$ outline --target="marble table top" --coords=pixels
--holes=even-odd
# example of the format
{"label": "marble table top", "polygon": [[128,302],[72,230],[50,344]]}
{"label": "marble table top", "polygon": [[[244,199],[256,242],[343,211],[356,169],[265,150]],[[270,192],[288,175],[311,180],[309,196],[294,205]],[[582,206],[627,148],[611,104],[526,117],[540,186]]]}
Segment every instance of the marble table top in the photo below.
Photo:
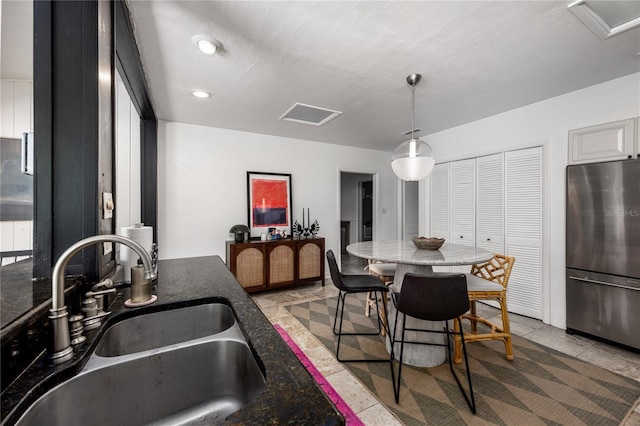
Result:
{"label": "marble table top", "polygon": [[414,245],[412,241],[394,240],[395,241],[370,241],[351,244],[346,247],[347,252],[355,256],[383,262],[417,265],[442,266],[463,265],[484,262],[492,258],[494,253],[483,249],[454,244],[446,243],[438,250],[427,250],[419,249]]}

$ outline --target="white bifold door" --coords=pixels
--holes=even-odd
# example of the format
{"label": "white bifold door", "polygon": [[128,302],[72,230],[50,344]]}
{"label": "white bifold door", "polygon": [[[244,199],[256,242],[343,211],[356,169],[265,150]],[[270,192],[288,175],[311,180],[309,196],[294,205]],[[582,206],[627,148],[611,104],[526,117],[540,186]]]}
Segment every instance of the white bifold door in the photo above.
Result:
{"label": "white bifold door", "polygon": [[[479,247],[496,253],[509,254],[517,258],[509,283],[508,303],[509,311],[541,319],[542,313],[542,147],[535,147],[446,163],[436,164],[431,176],[431,208],[430,213],[431,236],[446,238],[449,243]],[[434,268],[437,271],[469,272],[470,266],[445,268]]]}

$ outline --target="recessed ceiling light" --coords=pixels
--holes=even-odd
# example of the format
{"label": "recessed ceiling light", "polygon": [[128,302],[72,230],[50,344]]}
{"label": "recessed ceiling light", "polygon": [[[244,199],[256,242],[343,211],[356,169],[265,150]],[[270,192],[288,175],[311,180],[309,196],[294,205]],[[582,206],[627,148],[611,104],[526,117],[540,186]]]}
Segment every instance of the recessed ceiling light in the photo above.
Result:
{"label": "recessed ceiling light", "polygon": [[213,38],[205,35],[197,35],[192,37],[192,41],[198,48],[203,54],[211,56],[216,54],[222,47],[221,43]]}
{"label": "recessed ceiling light", "polygon": [[200,90],[192,90],[191,93],[194,96],[200,98],[209,98],[213,95],[211,93],[206,91]]}

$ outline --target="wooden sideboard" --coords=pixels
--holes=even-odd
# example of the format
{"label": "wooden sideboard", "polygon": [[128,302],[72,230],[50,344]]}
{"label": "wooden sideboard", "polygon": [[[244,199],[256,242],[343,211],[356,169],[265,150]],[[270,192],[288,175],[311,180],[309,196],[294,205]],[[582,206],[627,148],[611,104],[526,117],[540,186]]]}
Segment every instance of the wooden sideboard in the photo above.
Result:
{"label": "wooden sideboard", "polygon": [[324,257],[325,245],[324,238],[293,239],[289,238],[269,241],[226,242],[226,263],[231,272],[247,292],[257,291],[295,285],[306,282],[321,281],[324,287],[325,264]]}

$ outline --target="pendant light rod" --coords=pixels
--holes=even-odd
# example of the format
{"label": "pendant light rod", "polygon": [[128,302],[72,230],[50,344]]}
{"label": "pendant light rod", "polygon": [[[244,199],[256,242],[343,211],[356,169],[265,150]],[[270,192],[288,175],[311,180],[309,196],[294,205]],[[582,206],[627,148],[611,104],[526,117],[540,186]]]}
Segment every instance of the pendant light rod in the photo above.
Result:
{"label": "pendant light rod", "polygon": [[412,111],[411,134],[411,139],[414,140],[415,120],[415,90],[416,86],[420,81],[422,77],[421,74],[414,73],[406,77],[407,83],[412,86]]}

